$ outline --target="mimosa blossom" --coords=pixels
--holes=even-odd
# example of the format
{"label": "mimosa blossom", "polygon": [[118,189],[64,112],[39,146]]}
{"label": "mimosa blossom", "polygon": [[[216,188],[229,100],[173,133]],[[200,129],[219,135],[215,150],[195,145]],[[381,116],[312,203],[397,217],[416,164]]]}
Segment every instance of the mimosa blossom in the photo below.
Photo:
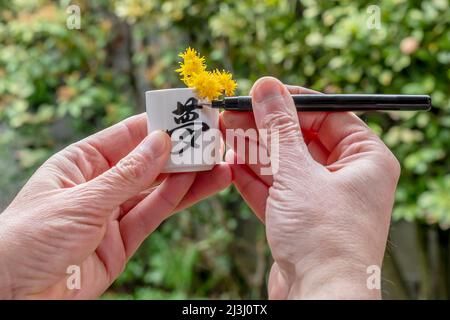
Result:
{"label": "mimosa blossom", "polygon": [[237,85],[236,81],[232,79],[232,74],[224,70],[220,71],[216,69],[212,72],[206,70],[205,58],[199,55],[196,50],[189,47],[186,51],[178,55],[184,60],[180,64],[180,68],[176,69],[176,72],[180,74],[180,78],[189,88],[193,88],[197,91],[197,95],[202,99],[206,99],[210,101],[218,99],[222,96],[229,96],[233,95]]}

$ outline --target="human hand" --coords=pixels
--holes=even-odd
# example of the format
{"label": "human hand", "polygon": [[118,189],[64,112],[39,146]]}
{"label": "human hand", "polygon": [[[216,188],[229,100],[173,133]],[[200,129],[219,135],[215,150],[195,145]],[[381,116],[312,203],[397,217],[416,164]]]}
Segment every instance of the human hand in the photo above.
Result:
{"label": "human hand", "polygon": [[[0,216],[0,298],[95,298],[104,292],[122,271],[127,261],[146,237],[163,221],[172,214],[228,186],[231,182],[231,172],[227,164],[219,164],[210,172],[159,175],[169,156],[171,143],[168,135],[160,131],[147,135],[146,114],[133,117],[74,144],[54,155],[37,170],[6,210]],[[81,268],[81,289],[69,290],[66,285],[67,267],[75,264]]]}
{"label": "human hand", "polygon": [[[257,81],[252,88],[253,113],[231,112],[225,111],[221,116],[221,129],[267,129],[269,138],[278,130],[279,142],[278,170],[271,175],[261,175],[261,163],[249,164],[249,148],[258,141],[250,140],[244,154],[237,149],[228,151],[226,160],[233,163],[232,168],[235,185],[253,211],[265,223],[268,242],[275,262],[270,273],[268,289],[270,298],[276,299],[293,298],[380,298],[380,290],[370,290],[367,286],[367,267],[373,265],[381,267],[389,226],[395,191],[400,172],[399,162],[378,137],[354,114],[346,112],[333,113],[317,112],[297,113],[292,99],[289,94],[312,93],[313,91],[298,87],[286,87],[276,79],[267,77]],[[246,164],[236,164],[239,159]]]}

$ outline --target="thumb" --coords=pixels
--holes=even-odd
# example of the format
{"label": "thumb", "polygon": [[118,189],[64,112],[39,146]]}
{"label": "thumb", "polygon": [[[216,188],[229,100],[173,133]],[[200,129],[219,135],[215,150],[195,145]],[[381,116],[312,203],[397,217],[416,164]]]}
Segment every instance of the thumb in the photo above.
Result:
{"label": "thumb", "polygon": [[263,143],[269,152],[271,164],[271,169],[274,179],[274,183],[281,178],[286,177],[301,177],[309,176],[311,167],[316,165],[309,152],[302,135],[296,109],[293,100],[285,86],[278,80],[272,77],[263,77],[256,82],[251,90],[253,109],[256,125]]}
{"label": "thumb", "polygon": [[88,198],[97,200],[97,205],[102,208],[115,208],[132,197],[149,188],[160,173],[167,161],[170,153],[171,147],[170,139],[168,135],[161,131],[154,131],[149,135],[132,151],[115,165],[107,171],[86,183],[81,186],[81,195],[84,192],[88,193]]}

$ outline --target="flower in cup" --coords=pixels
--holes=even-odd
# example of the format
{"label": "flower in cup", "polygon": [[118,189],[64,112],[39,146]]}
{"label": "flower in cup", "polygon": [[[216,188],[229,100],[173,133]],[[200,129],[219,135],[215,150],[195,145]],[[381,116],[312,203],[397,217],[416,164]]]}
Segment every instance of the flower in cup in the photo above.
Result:
{"label": "flower in cup", "polygon": [[209,71],[206,68],[205,58],[199,55],[195,49],[189,48],[186,51],[178,55],[184,60],[180,63],[180,67],[176,71],[180,76],[181,80],[190,88],[194,88],[196,90],[197,94],[200,99],[205,99],[209,101],[216,100],[223,96],[229,96],[233,95],[237,85],[236,81],[232,79],[232,74],[224,70],[220,71],[219,70]]}

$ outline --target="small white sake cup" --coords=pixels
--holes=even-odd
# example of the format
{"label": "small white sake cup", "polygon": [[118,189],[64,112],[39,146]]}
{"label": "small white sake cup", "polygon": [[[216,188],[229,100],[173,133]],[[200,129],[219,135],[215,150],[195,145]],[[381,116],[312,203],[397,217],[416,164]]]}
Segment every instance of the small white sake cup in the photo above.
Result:
{"label": "small white sake cup", "polygon": [[166,173],[175,172],[183,172],[204,171],[211,170],[215,164],[220,162],[221,154],[221,137],[219,127],[219,110],[206,106],[199,106],[203,101],[197,97],[194,89],[186,88],[176,88],[172,89],[154,90],[146,92],[146,108],[148,123],[148,134],[158,129],[167,132],[171,138],[172,144],[172,150],[168,161],[162,172]]}

